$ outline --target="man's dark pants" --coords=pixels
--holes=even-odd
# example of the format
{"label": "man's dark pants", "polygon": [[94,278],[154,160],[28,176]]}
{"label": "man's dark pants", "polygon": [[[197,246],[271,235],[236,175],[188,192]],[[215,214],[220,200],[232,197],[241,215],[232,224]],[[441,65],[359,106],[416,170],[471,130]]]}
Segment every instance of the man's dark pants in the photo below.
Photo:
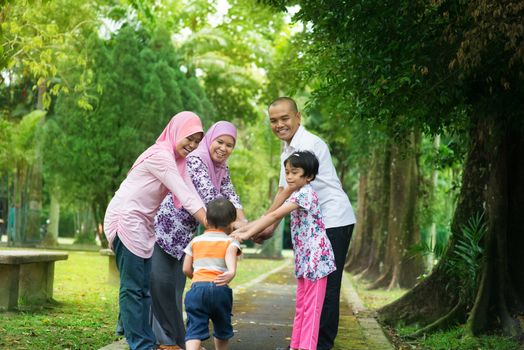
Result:
{"label": "man's dark pants", "polygon": [[339,319],[340,298],[341,280],[347,254],[354,226],[349,224],[348,226],[336,227],[327,229],[327,235],[330,240],[334,253],[337,270],[328,276],[325,298],[321,316],[317,350],[327,350],[332,348],[338,331]]}

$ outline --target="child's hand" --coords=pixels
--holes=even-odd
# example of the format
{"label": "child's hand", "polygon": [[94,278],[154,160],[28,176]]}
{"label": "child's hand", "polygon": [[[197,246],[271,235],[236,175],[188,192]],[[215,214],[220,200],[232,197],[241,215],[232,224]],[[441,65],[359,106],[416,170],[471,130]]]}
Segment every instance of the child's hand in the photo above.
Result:
{"label": "child's hand", "polygon": [[235,276],[235,272],[234,272],[227,271],[217,276],[213,282],[218,286],[223,286],[228,284]]}

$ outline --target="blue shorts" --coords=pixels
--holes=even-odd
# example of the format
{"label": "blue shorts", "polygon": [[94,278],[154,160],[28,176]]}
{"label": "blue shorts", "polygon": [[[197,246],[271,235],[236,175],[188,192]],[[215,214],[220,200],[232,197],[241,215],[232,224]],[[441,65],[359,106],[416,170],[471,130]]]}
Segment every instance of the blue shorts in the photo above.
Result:
{"label": "blue shorts", "polygon": [[232,290],[227,286],[217,286],[212,282],[194,282],[189,290],[186,294],[184,303],[187,316],[187,323],[185,340],[205,340],[209,338],[209,319],[213,322],[214,331],[213,336],[218,339],[223,340],[227,340],[233,337],[233,328],[231,324],[232,308],[233,301]]}

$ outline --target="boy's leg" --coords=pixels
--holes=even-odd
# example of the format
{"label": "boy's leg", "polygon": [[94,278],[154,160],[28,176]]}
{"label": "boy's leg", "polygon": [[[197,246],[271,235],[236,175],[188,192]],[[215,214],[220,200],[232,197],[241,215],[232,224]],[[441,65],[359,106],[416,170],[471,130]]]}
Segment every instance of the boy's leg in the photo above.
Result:
{"label": "boy's leg", "polygon": [[208,327],[209,319],[209,302],[211,302],[207,287],[203,286],[197,286],[193,283],[192,287],[186,294],[185,300],[184,300],[187,318],[187,326],[185,338],[186,350],[199,350],[201,346],[201,341],[209,338],[209,325]]}
{"label": "boy's leg", "polygon": [[215,337],[214,336],[214,340],[215,350],[228,350],[229,340],[222,340]]}
{"label": "boy's leg", "polygon": [[195,339],[190,339],[192,340],[187,340],[185,344],[185,350],[200,350],[201,344],[201,340]]}
{"label": "boy's leg", "polygon": [[298,278],[297,281],[296,298],[295,309],[295,313],[292,331],[290,346],[291,349],[298,349],[299,345],[300,345],[301,335],[304,320],[305,296],[305,278]]}
{"label": "boy's leg", "polygon": [[148,322],[149,308],[149,285],[150,259],[144,259],[137,256],[132,253],[126,248],[117,235],[113,242],[113,246],[120,277],[119,303],[120,309],[120,316],[124,330],[126,339],[131,350],[147,350],[155,347],[156,341]]}
{"label": "boy's leg", "polygon": [[212,308],[210,316],[213,323],[214,330],[213,335],[216,340],[223,342],[227,345],[228,340],[234,336],[231,318],[233,301],[232,290],[226,286],[215,286],[210,288],[212,292],[210,295],[212,302]]}
{"label": "boy's leg", "polygon": [[304,282],[304,312],[300,342],[299,349],[317,349],[317,344],[318,340],[320,319],[324,301],[327,281],[327,276],[316,281],[310,281],[306,279]]}

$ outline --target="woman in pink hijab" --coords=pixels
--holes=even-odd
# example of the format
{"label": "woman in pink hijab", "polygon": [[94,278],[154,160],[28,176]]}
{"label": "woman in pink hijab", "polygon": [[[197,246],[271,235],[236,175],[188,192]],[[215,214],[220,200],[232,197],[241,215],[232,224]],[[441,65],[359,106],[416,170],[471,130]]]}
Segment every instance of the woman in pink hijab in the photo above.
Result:
{"label": "woman in pink hijab", "polygon": [[131,350],[156,349],[157,341],[149,323],[150,301],[150,277],[153,249],[156,240],[153,219],[162,201],[169,192],[198,222],[205,223],[205,212],[204,205],[186,171],[186,156],[197,147],[203,136],[203,128],[199,117],[191,112],[181,112],[173,117],[155,143],[138,157],[109,204],[104,217],[104,230],[110,245],[115,254],[120,276],[120,288],[119,295],[120,317],[126,339]]}
{"label": "woman in pink hijab", "polygon": [[[184,347],[185,329],[182,314],[182,299],[186,278],[182,270],[182,266],[184,254],[183,250],[191,240],[197,229],[198,223],[189,213],[174,202],[172,197],[168,195],[163,202],[155,218],[155,229],[157,238],[152,259],[151,289],[153,318],[152,322],[153,330],[160,344],[160,349],[180,349]],[[210,127],[198,148],[187,157],[187,168],[194,185],[205,204],[218,197],[224,197],[230,200],[237,209],[237,225],[241,225],[245,219],[240,200],[234,189],[226,162],[236,145],[237,130],[232,123],[225,121],[219,121]]]}

